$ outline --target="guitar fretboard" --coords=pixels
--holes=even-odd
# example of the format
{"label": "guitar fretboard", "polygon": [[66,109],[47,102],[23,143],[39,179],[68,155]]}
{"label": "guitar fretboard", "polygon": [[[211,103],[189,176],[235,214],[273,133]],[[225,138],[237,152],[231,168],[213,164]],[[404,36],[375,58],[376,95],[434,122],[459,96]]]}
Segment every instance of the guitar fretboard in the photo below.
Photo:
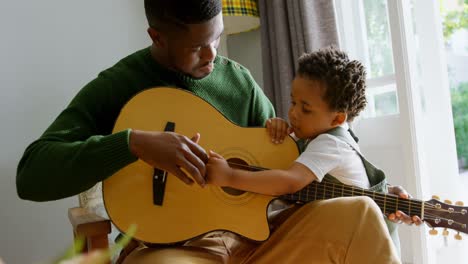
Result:
{"label": "guitar fretboard", "polygon": [[342,197],[365,196],[369,197],[375,201],[384,214],[396,212],[398,209],[408,215],[416,215],[422,217],[424,202],[420,200],[409,198],[411,199],[403,199],[396,195],[377,192],[343,184],[324,181],[319,183],[315,181],[296,193],[281,196],[280,198],[291,201],[309,202],[317,200],[322,200]]}

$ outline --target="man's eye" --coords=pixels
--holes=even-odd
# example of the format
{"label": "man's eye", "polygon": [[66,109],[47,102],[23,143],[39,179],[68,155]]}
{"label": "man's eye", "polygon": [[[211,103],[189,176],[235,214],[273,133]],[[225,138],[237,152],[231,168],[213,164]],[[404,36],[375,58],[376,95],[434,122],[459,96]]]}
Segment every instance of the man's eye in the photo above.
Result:
{"label": "man's eye", "polygon": [[311,111],[304,108],[303,107],[302,112],[306,114],[311,113]]}
{"label": "man's eye", "polygon": [[195,47],[191,49],[192,52],[196,52],[200,51],[201,47]]}

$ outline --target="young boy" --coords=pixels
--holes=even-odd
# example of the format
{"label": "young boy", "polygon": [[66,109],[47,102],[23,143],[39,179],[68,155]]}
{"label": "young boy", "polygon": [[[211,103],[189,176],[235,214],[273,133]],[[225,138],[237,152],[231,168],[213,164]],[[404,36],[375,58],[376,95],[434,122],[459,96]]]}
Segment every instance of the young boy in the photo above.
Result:
{"label": "young boy", "polygon": [[366,106],[365,90],[366,73],[363,65],[357,61],[350,61],[344,52],[331,48],[327,48],[309,54],[305,54],[299,58],[299,67],[295,78],[292,83],[291,104],[289,111],[289,125],[284,119],[274,118],[268,120],[266,126],[274,143],[280,143],[285,136],[292,131],[294,138],[305,140],[307,145],[304,151],[288,169],[284,170],[276,169],[254,172],[230,168],[225,159],[211,150],[207,168],[208,183],[269,195],[280,195],[297,192],[313,181],[321,181],[325,175],[329,174],[343,183],[369,189],[370,185],[362,160],[357,152],[359,148],[356,142],[346,142],[327,132],[339,126],[348,131],[348,122],[352,121]]}

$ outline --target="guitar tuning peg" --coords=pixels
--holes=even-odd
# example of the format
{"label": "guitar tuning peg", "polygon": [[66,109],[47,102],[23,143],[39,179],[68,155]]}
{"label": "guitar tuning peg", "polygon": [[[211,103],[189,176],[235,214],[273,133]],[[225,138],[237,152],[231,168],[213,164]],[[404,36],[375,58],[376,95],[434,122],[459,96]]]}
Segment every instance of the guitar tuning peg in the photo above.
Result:
{"label": "guitar tuning peg", "polygon": [[440,197],[437,195],[433,195],[432,198],[438,200],[440,200]]}
{"label": "guitar tuning peg", "polygon": [[452,203],[452,201],[450,200],[444,200],[444,203],[449,204],[451,205]]}
{"label": "guitar tuning peg", "polygon": [[458,201],[454,204],[458,206],[462,206],[465,204],[461,201]]}
{"label": "guitar tuning peg", "polygon": [[431,235],[437,235],[438,233],[438,231],[433,228],[429,231],[430,236]]}
{"label": "guitar tuning peg", "polygon": [[456,238],[454,239],[458,240],[462,240],[462,237],[459,232],[453,236]]}
{"label": "guitar tuning peg", "polygon": [[442,231],[442,235],[447,237],[449,235],[449,231],[446,229],[448,228],[444,228],[443,233]]}

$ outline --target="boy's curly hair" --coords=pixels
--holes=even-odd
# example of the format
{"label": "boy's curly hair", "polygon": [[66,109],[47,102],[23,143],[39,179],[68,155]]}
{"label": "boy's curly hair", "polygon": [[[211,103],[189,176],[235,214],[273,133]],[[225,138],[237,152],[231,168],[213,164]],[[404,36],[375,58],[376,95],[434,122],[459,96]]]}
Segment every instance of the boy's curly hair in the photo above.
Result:
{"label": "boy's curly hair", "polygon": [[337,49],[332,46],[315,52],[303,54],[299,59],[298,63],[299,65],[297,73],[300,77],[323,82],[325,87],[323,98],[332,110],[347,113],[347,121],[352,121],[365,107],[367,102],[365,94],[366,84],[366,72],[364,67],[359,61],[353,60],[351,62],[346,53]]}

